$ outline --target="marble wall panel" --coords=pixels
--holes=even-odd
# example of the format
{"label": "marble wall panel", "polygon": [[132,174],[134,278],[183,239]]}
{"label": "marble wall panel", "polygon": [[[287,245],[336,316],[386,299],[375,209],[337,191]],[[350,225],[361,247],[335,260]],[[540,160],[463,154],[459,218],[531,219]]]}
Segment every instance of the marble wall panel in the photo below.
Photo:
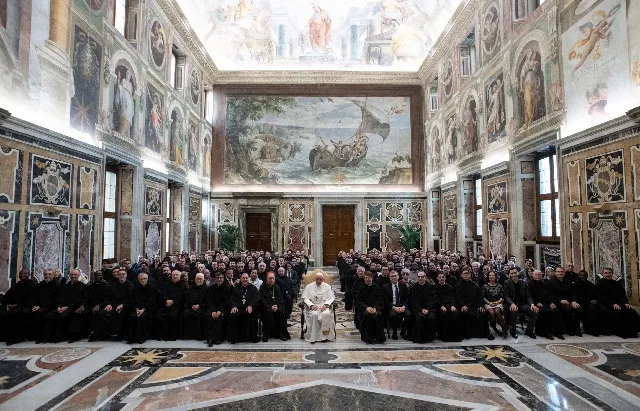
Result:
{"label": "marble wall panel", "polygon": [[85,273],[91,273],[93,268],[94,240],[94,215],[82,215],[77,215],[75,243],[75,258],[76,260],[74,266],[80,268]]}
{"label": "marble wall panel", "polygon": [[148,216],[156,216],[160,217],[163,216],[164,203],[165,205],[164,196],[164,192],[166,191],[155,186],[145,185],[144,189],[145,191],[145,209],[144,214]]}
{"label": "marble wall panel", "polygon": [[299,251],[306,254],[306,233],[305,226],[301,225],[290,225],[288,235],[288,242],[287,247],[293,251]]}
{"label": "marble wall panel", "polygon": [[3,239],[0,243],[0,291],[5,292],[8,290],[10,283],[10,278],[17,275],[18,244],[20,217],[20,211],[16,211],[0,210],[0,238]]}
{"label": "marble wall panel", "polygon": [[533,178],[529,179],[522,179],[521,185],[522,189],[523,209],[522,213],[523,221],[523,239],[526,241],[534,241],[537,236],[536,209],[535,192],[535,182]]}
{"label": "marble wall panel", "polygon": [[300,223],[305,221],[305,204],[289,204],[288,209],[288,222],[293,223]]}
{"label": "marble wall panel", "polygon": [[569,226],[570,226],[569,232],[570,254],[571,262],[573,262],[575,271],[578,271],[585,268],[583,254],[583,222],[582,213],[575,212],[568,215]]}
{"label": "marble wall panel", "polygon": [[521,173],[524,174],[531,174],[535,172],[535,168],[534,163],[533,161],[522,161],[521,164]]}
{"label": "marble wall panel", "polygon": [[95,210],[96,206],[97,184],[98,174],[97,170],[93,168],[80,166],[78,167],[77,190],[77,202],[76,207],[82,209]]}
{"label": "marble wall panel", "polygon": [[[53,268],[59,268],[66,273],[69,269],[70,237],[70,214],[61,214],[57,216],[48,215],[36,212],[31,212],[28,216],[25,231],[25,237],[29,238],[28,244],[30,248],[29,252],[24,254],[23,258],[25,267],[31,270],[34,276],[37,276],[41,280],[44,269]],[[25,241],[25,248],[27,245],[27,241]]]}
{"label": "marble wall panel", "polygon": [[69,208],[71,205],[71,189],[73,178],[73,165],[69,163],[32,154],[30,161],[30,191],[29,200],[30,204],[38,204]]}
{"label": "marble wall panel", "polygon": [[634,201],[640,201],[640,145],[634,145],[630,147],[630,151],[632,174],[632,180],[634,197]]}
{"label": "marble wall panel", "polygon": [[131,216],[133,213],[133,198],[134,176],[134,170],[129,168],[120,168],[120,200],[119,207],[120,215]]}
{"label": "marble wall panel", "polygon": [[389,224],[385,226],[386,230],[385,237],[385,249],[388,251],[398,251],[403,250],[400,231],[398,229],[399,226],[393,224]]}
{"label": "marble wall panel", "polygon": [[367,203],[367,221],[370,222],[380,222],[382,218],[381,216],[382,214],[382,204],[381,202],[378,202],[374,203]]}
{"label": "marble wall panel", "polygon": [[432,235],[435,237],[439,237],[441,234],[441,229],[442,225],[440,203],[440,191],[432,191],[431,196],[431,202],[432,224]]}
{"label": "marble wall panel", "polygon": [[209,228],[207,223],[203,223],[201,226],[201,231],[200,229],[201,237],[201,249],[203,252],[208,250],[211,249],[209,241]]}
{"label": "marble wall panel", "polygon": [[561,251],[559,247],[555,246],[540,246],[541,269],[544,270],[548,267],[554,268],[558,267],[562,265],[561,258]]}
{"label": "marble wall panel", "polygon": [[453,252],[457,251],[457,223],[446,223],[445,228],[444,237],[444,249],[448,251]]}
{"label": "marble wall panel", "polygon": [[568,204],[569,207],[582,205],[581,196],[582,191],[581,176],[581,166],[580,161],[576,160],[576,161],[566,163],[567,182]]}
{"label": "marble wall panel", "polygon": [[[640,256],[640,209],[635,209],[634,211],[634,215],[636,235],[636,256]],[[638,273],[640,273],[640,258],[636,258],[636,268]],[[638,292],[640,292],[640,284],[638,284]]]}
{"label": "marble wall panel", "polygon": [[144,250],[146,258],[153,259],[155,255],[161,255],[162,243],[163,235],[163,223],[159,221],[144,221]]}
{"label": "marble wall panel", "polygon": [[463,194],[464,212],[464,238],[471,238],[474,236],[475,228],[475,197],[473,191],[468,191]]}
{"label": "marble wall panel", "polygon": [[171,224],[171,252],[182,251],[181,242],[182,238],[181,229],[181,223],[179,222],[175,222]]}
{"label": "marble wall panel", "polygon": [[586,159],[585,166],[587,200],[588,204],[595,204],[625,201],[626,197],[625,192],[624,163],[623,150],[619,150]]}
{"label": "marble wall panel", "polygon": [[508,213],[508,202],[507,181],[501,181],[494,184],[487,185],[487,200],[486,204],[487,214]]}
{"label": "marble wall panel", "polygon": [[20,150],[6,146],[0,145],[0,203],[20,203],[21,197],[23,163],[24,153]]}
{"label": "marble wall panel", "polygon": [[236,221],[236,208],[235,203],[225,202],[218,205],[217,222],[218,224],[222,224],[235,223]]}
{"label": "marble wall panel", "polygon": [[118,221],[118,244],[119,252],[118,256],[120,259],[125,258],[134,258],[131,256],[132,246],[132,220],[125,218],[120,218]]}
{"label": "marble wall panel", "polygon": [[181,186],[177,188],[171,188],[171,205],[172,203],[171,217],[173,221],[178,221],[182,220],[183,216],[182,197],[183,194]]}
{"label": "marble wall panel", "polygon": [[407,205],[407,220],[409,224],[417,224],[423,221],[423,202],[408,202]]}
{"label": "marble wall panel", "polygon": [[506,262],[508,256],[509,234],[508,219],[490,219],[488,222],[488,229],[489,239],[488,243],[489,249],[488,251],[490,256],[494,259],[498,256],[502,256]]}
{"label": "marble wall panel", "polygon": [[627,280],[628,244],[628,235],[626,211],[615,211],[608,214],[593,212],[588,214],[589,238],[589,242],[591,269],[594,273],[601,273],[603,268],[612,268],[614,272],[614,278],[623,278],[625,281],[625,289],[630,290]]}
{"label": "marble wall panel", "polygon": [[449,196],[444,196],[443,201],[443,214],[444,220],[457,220],[457,197],[454,195],[447,195]]}
{"label": "marble wall panel", "polygon": [[193,223],[189,225],[189,239],[188,237],[189,250],[188,250],[190,253],[193,252],[197,253],[199,251],[198,249],[198,245],[199,231],[198,233],[199,224],[195,223]]}
{"label": "marble wall panel", "polygon": [[102,62],[102,45],[79,26],[75,26],[73,51],[72,55],[73,59],[72,65],[73,71],[74,94],[71,100],[71,128],[92,136],[96,125],[99,121],[99,107],[100,85]]}
{"label": "marble wall panel", "polygon": [[404,219],[404,203],[385,203],[385,222],[402,222]]}
{"label": "marble wall panel", "polygon": [[189,221],[201,221],[202,205],[202,200],[200,197],[190,196],[189,199]]}
{"label": "marble wall panel", "polygon": [[379,224],[367,224],[367,251],[377,250],[380,251],[382,250],[381,246],[381,242],[382,226]]}

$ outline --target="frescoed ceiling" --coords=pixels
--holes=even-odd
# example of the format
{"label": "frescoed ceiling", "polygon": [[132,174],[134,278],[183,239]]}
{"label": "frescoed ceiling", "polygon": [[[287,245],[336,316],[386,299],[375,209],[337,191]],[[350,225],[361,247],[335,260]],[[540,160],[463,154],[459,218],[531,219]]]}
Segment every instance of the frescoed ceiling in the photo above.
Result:
{"label": "frescoed ceiling", "polygon": [[434,43],[446,26],[461,0],[180,0],[178,4],[214,61],[219,70],[333,70],[356,71],[417,71]]}

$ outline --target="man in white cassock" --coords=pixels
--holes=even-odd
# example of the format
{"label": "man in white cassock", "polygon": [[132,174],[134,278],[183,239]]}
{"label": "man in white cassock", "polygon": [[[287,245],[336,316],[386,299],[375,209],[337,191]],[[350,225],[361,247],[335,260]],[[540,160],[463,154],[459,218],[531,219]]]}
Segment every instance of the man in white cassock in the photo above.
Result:
{"label": "man in white cassock", "polygon": [[329,284],[324,283],[323,273],[317,273],[315,282],[307,285],[304,290],[302,296],[305,306],[304,312],[307,329],[305,335],[305,339],[312,343],[319,341],[335,341],[335,325],[331,309],[332,304],[335,298],[332,288]]}

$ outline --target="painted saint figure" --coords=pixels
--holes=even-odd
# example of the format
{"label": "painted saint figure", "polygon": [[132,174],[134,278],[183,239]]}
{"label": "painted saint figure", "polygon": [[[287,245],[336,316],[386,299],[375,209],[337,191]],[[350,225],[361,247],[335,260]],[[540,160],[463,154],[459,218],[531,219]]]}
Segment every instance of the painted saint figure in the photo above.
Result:
{"label": "painted saint figure", "polygon": [[527,53],[520,72],[520,90],[522,98],[523,112],[523,123],[525,127],[529,127],[532,122],[542,117],[540,112],[544,110],[543,89],[542,85],[543,81],[541,74],[540,64],[534,49],[529,49]]}
{"label": "painted saint figure", "polygon": [[330,16],[324,9],[317,5],[313,6],[314,12],[308,23],[309,35],[310,44],[314,52],[323,53],[327,51],[331,37],[331,28],[332,24]]}
{"label": "painted saint figure", "polygon": [[499,79],[491,85],[488,90],[488,106],[487,133],[491,136],[501,131],[505,120],[504,107],[504,100],[502,94],[502,83]]}
{"label": "painted saint figure", "polygon": [[131,71],[124,67],[119,67],[120,70],[117,71],[118,78],[115,85],[114,102],[114,127],[118,133],[126,137],[131,137],[131,128],[133,124],[135,105],[133,94],[134,94],[134,82],[131,76]]}
{"label": "painted saint figure", "polygon": [[464,145],[465,154],[471,154],[477,150],[477,124],[476,103],[474,99],[470,99],[462,112],[462,118],[464,138],[463,147]]}

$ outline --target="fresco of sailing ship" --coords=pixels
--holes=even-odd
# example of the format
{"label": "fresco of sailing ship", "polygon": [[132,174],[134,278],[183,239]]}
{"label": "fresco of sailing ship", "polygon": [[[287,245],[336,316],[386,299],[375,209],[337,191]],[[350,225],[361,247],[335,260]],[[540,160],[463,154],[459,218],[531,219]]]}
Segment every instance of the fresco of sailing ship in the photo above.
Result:
{"label": "fresco of sailing ship", "polygon": [[225,161],[225,183],[261,185],[284,184],[412,184],[410,109],[409,97],[317,97],[234,96],[227,99],[227,119]]}

